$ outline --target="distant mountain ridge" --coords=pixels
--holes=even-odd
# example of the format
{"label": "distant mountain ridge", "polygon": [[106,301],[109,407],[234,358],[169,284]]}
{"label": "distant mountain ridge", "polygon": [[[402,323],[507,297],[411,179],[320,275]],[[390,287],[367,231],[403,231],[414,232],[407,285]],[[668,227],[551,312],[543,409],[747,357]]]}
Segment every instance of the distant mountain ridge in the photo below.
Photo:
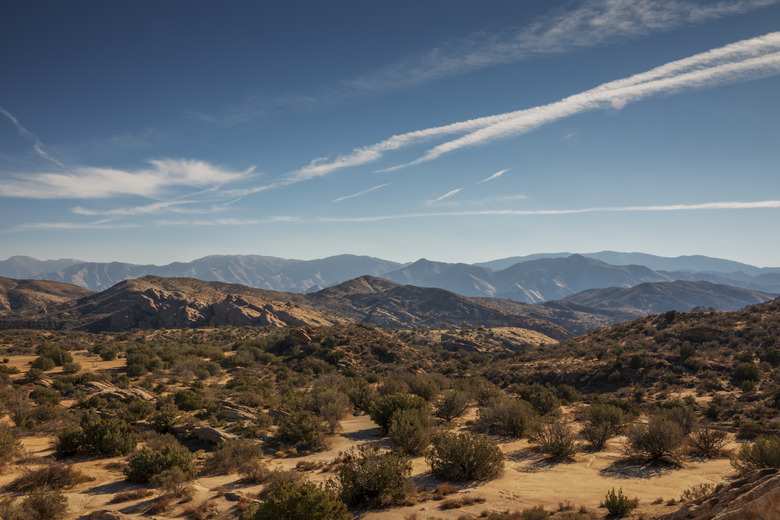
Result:
{"label": "distant mountain ridge", "polygon": [[649,282],[702,281],[771,293],[780,293],[780,268],[760,268],[728,260],[699,256],[668,258],[640,253],[603,252],[583,255],[563,253],[530,255],[526,257],[513,257],[479,264],[447,263],[422,259],[408,265],[366,256],[342,255],[313,260],[295,260],[259,255],[214,255],[187,262],[176,262],[162,266],[133,264],[117,262],[106,263],[82,262],[70,259],[42,261],[27,257],[13,257],[0,262],[0,275],[12,278],[33,278],[72,283],[94,291],[104,290],[121,281],[150,275],[166,277],[189,277],[207,281],[235,283],[261,289],[300,293],[310,293],[365,275],[380,277],[403,284],[443,289],[471,297],[493,297],[532,303],[561,299],[583,290],[616,287],[626,288]]}
{"label": "distant mountain ridge", "polygon": [[669,310],[680,301],[738,307],[770,300],[773,295],[702,282],[647,283],[630,289],[614,288],[585,291],[568,299],[534,304],[491,298],[472,298],[441,289],[406,285],[367,275],[309,294],[289,293],[191,278],[168,278],[149,275],[141,278],[123,281],[102,292],[94,293],[78,286],[49,281],[0,279],[0,328],[78,329],[91,331],[211,326],[317,326],[348,322],[399,328],[464,326],[511,327],[534,331],[552,339],[561,339],[654,312]]}

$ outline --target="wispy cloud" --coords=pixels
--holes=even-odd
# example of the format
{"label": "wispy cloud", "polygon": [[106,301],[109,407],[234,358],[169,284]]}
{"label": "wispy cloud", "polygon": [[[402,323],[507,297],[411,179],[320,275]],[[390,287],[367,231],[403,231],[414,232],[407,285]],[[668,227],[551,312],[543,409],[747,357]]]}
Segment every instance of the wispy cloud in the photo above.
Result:
{"label": "wispy cloud", "polygon": [[334,171],[375,162],[387,153],[429,140],[450,135],[466,134],[434,147],[418,159],[409,163],[380,170],[386,172],[432,160],[454,150],[528,132],[545,124],[588,111],[601,108],[612,108],[656,95],[672,95],[684,90],[713,87],[724,84],[753,80],[778,74],[780,70],[780,31],[742,41],[659,66],[646,72],[606,83],[556,102],[531,108],[444,125],[397,135],[375,144],[354,149],[351,153],[330,160],[318,159],[288,176],[285,182],[291,183],[329,174]]}
{"label": "wispy cloud", "polygon": [[355,198],[372,192],[387,186],[391,185],[393,183],[387,183],[378,185],[368,189],[349,195],[337,198],[330,202],[337,203],[349,199]]}
{"label": "wispy cloud", "polygon": [[63,221],[49,222],[42,222],[21,224],[8,229],[7,232],[20,232],[38,230],[46,231],[59,230],[70,230],[121,229],[138,228],[143,225],[137,223],[117,222],[110,218],[96,221],[86,222],[67,222]]}
{"label": "wispy cloud", "polygon": [[33,142],[33,148],[38,155],[44,159],[56,165],[61,168],[65,168],[61,162],[54,158],[44,150],[44,146],[40,139],[34,134],[28,131],[18,120],[15,116],[2,107],[0,107],[0,113],[11,121],[21,135]]}
{"label": "wispy cloud", "polygon": [[562,136],[561,141],[566,141],[575,137],[578,135],[578,131],[568,132],[563,138]]}
{"label": "wispy cloud", "polygon": [[458,188],[450,191],[439,197],[435,199],[426,201],[426,204],[430,205],[438,203],[455,195],[461,191],[462,191],[462,188]]}
{"label": "wispy cloud", "polygon": [[347,99],[394,91],[496,65],[525,61],[540,56],[570,52],[604,45],[748,12],[778,3],[780,0],[725,0],[702,3],[680,0],[587,0],[551,12],[529,24],[493,33],[478,32],[436,46],[426,51],[365,74],[324,87],[314,92],[288,92],[278,95],[255,92],[247,94],[240,102],[229,105],[220,114],[209,114],[193,111],[186,112],[187,117],[210,123],[231,124],[240,123],[280,110],[303,110],[336,103]]}
{"label": "wispy cloud", "polygon": [[150,168],[132,171],[109,168],[87,167],[78,167],[67,173],[50,173],[28,174],[5,180],[0,180],[0,196],[41,199],[94,198],[101,198],[125,195],[152,197],[161,194],[166,188],[177,187],[194,187],[219,186],[246,178],[253,172],[254,166],[242,172],[231,171],[202,161],[178,159],[149,160]]}
{"label": "wispy cloud", "polygon": [[190,200],[175,200],[173,201],[165,201],[144,205],[103,210],[92,209],[79,206],[71,207],[71,211],[76,214],[88,216],[136,216],[157,214],[166,212],[177,213],[210,213],[224,210],[221,206],[213,206],[207,209],[186,207],[181,206],[196,204],[200,201]]}
{"label": "wispy cloud", "polygon": [[[568,208],[541,210],[501,210],[497,209],[483,210],[422,212],[368,216],[340,217],[316,217],[310,218],[280,215],[259,219],[237,219],[161,220],[154,223],[159,226],[241,226],[260,225],[272,223],[294,223],[298,224],[317,223],[356,223],[416,219],[456,217],[505,216],[509,217],[571,215],[594,213],[612,213],[696,211],[750,210],[765,209],[780,209],[780,200],[767,200],[763,201],[726,201],[689,204],[617,206],[578,208]],[[139,227],[135,225],[113,224],[107,220],[85,224],[63,223],[49,223],[27,224],[10,230],[49,229],[53,228],[68,229],[83,228]]]}
{"label": "wispy cloud", "polygon": [[480,180],[477,184],[488,182],[502,176],[503,174],[509,170],[510,169],[504,169],[500,171],[499,171],[484,179]]}

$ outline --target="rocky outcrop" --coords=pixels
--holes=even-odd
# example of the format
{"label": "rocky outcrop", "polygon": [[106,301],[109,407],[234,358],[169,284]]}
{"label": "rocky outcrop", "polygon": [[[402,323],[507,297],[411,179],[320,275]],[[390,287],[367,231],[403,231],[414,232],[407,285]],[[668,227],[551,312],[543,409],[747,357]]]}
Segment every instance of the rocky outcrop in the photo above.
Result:
{"label": "rocky outcrop", "polygon": [[658,518],[655,520],[768,520],[780,518],[780,473],[778,469],[766,469],[756,471],[729,484],[721,484],[710,494],[687,504],[676,512]]}
{"label": "rocky outcrop", "polygon": [[256,412],[250,407],[224,401],[220,403],[221,407],[217,413],[217,417],[223,420],[232,422],[239,421],[253,421],[257,416]]}
{"label": "rocky outcrop", "polygon": [[106,381],[90,381],[79,385],[77,389],[86,393],[97,395],[107,400],[111,400],[122,399],[132,397],[147,401],[153,401],[157,398],[153,394],[139,387],[131,387],[126,389],[122,389],[113,384]]}

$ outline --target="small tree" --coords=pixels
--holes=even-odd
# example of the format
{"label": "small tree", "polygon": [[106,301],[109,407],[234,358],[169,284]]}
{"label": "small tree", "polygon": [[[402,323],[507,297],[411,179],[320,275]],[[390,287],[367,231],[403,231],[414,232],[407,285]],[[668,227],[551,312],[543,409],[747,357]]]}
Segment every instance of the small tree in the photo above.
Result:
{"label": "small tree", "polygon": [[154,476],[172,468],[178,466],[187,478],[195,477],[196,468],[191,455],[187,448],[181,445],[167,445],[158,450],[145,447],[128,458],[128,467],[123,471],[128,481],[143,483],[149,482]]}
{"label": "small tree", "polygon": [[374,403],[369,414],[371,418],[380,428],[385,435],[391,423],[393,414],[401,410],[409,409],[428,410],[428,403],[422,398],[416,395],[400,393],[394,393],[379,398]]}
{"label": "small tree", "polygon": [[434,475],[441,479],[454,481],[485,480],[497,477],[504,468],[504,456],[497,444],[486,436],[469,432],[463,433],[443,433],[434,440],[426,458]]}
{"label": "small tree", "polygon": [[729,434],[723,431],[712,429],[707,425],[693,429],[689,439],[690,448],[696,453],[704,457],[711,458],[717,456],[729,441]]}
{"label": "small tree", "polygon": [[421,455],[425,453],[433,438],[435,431],[432,422],[432,418],[427,410],[408,409],[410,410],[401,410],[394,414],[388,432],[392,446],[401,452],[408,455]]}
{"label": "small tree", "polygon": [[491,433],[507,435],[520,438],[533,423],[535,418],[534,411],[529,403],[520,399],[494,399],[487,406],[477,409],[477,420],[474,426],[478,430]]}
{"label": "small tree", "polygon": [[731,459],[731,464],[737,469],[743,472],[763,468],[780,468],[780,436],[775,435],[773,436],[760,436],[752,443],[748,443],[742,444],[739,451],[736,456]]}
{"label": "small tree", "polygon": [[297,484],[289,483],[283,483],[267,500],[243,517],[248,520],[350,520],[354,517],[347,511],[346,504],[337,498],[332,491],[310,483]]}
{"label": "small tree", "polygon": [[382,507],[400,501],[410,489],[412,484],[410,477],[412,466],[410,461],[396,453],[390,452],[381,452],[379,445],[365,445],[349,451],[336,471],[341,491],[340,495],[342,500],[349,506]]}
{"label": "small tree", "polygon": [[598,450],[602,449],[608,440],[618,434],[624,426],[627,420],[626,416],[622,409],[612,405],[606,404],[593,404],[586,409],[584,423],[582,434],[594,449]]}
{"label": "small tree", "polygon": [[626,450],[629,455],[654,460],[669,457],[674,461],[679,457],[684,440],[684,434],[680,425],[674,422],[659,416],[654,416],[645,424],[637,424],[629,430]]}
{"label": "small tree", "polygon": [[530,436],[530,440],[539,445],[539,449],[544,453],[559,461],[562,460],[573,459],[580,446],[575,440],[574,434],[570,426],[561,420],[555,420],[550,422],[541,423]]}
{"label": "small tree", "polygon": [[294,446],[299,448],[313,450],[321,449],[325,446],[322,428],[322,422],[319,417],[309,412],[301,410],[293,412],[283,417],[279,421],[278,428],[276,433],[275,440],[281,444]]}
{"label": "small tree", "polygon": [[471,401],[471,397],[468,393],[455,390],[449,390],[444,393],[437,404],[434,415],[449,422],[455,418],[460,417],[467,409]]}

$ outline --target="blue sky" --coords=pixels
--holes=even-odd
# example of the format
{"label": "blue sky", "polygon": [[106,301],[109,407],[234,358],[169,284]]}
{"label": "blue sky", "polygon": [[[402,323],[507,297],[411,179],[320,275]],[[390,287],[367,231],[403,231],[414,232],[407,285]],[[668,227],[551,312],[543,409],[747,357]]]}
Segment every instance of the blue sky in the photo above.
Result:
{"label": "blue sky", "polygon": [[307,259],[352,252],[405,262],[424,257],[434,260],[472,262],[543,252],[638,251],[667,256],[705,254],[770,267],[780,263],[780,0],[393,1],[275,2],[133,1],[10,1],[0,4],[0,259],[13,255],[161,264],[213,254],[258,254]]}

